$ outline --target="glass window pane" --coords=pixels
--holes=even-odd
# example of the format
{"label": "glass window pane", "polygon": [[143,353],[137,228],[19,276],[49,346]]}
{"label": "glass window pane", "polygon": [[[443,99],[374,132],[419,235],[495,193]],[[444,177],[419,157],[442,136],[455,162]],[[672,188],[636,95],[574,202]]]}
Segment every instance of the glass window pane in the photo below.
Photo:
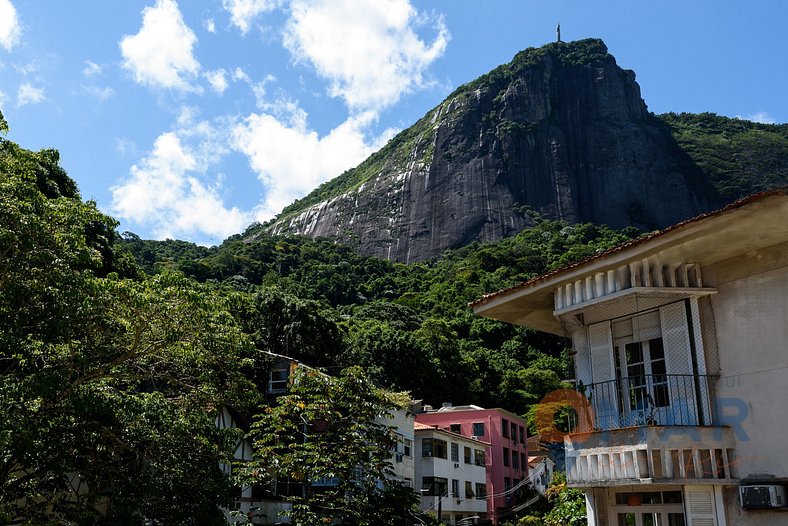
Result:
{"label": "glass window pane", "polygon": [[663,495],[663,503],[683,503],[682,496],[682,491],[666,491],[662,493]]}
{"label": "glass window pane", "polygon": [[651,360],[655,360],[664,359],[664,349],[663,345],[662,338],[657,338],[649,340],[649,349]]}
{"label": "glass window pane", "polygon": [[643,356],[641,344],[638,342],[630,343],[625,345],[626,360],[628,364],[643,363]]}
{"label": "glass window pane", "polygon": [[618,513],[618,526],[636,526],[635,515],[634,513]]}

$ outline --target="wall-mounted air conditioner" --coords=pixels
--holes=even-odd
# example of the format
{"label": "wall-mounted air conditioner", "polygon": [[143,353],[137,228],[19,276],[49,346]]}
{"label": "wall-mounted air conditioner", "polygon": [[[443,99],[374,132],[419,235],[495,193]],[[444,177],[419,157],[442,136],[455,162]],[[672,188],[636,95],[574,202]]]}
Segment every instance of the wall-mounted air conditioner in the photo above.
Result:
{"label": "wall-mounted air conditioner", "polygon": [[786,499],[786,487],[778,485],[742,485],[740,488],[740,498],[742,507],[748,509],[765,509],[785,507],[788,502]]}

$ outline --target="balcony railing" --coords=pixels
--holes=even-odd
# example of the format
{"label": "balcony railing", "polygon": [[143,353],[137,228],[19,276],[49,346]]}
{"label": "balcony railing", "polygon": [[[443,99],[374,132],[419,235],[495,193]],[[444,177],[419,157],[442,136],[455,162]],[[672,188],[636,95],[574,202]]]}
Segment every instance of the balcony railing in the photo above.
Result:
{"label": "balcony railing", "polygon": [[576,413],[570,422],[571,433],[577,433],[645,426],[706,426],[713,425],[713,417],[710,403],[714,377],[706,375],[694,375],[661,374],[657,375],[639,375],[586,385],[578,385],[577,389],[588,401],[586,408],[575,408]]}

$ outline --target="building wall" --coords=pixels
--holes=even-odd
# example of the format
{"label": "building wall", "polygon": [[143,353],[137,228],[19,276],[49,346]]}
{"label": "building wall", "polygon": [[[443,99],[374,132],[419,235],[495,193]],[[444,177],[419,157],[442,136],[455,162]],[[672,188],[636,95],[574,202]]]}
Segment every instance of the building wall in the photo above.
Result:
{"label": "building wall", "polygon": [[[716,329],[720,374],[716,391],[721,419],[733,427],[735,443],[734,474],[737,478],[760,478],[763,473],[788,480],[788,459],[785,436],[788,394],[788,242],[722,262],[712,269],[719,293],[710,297]],[[781,511],[744,511],[740,506],[737,488],[729,488],[724,494],[729,524],[765,525],[770,524],[788,524],[788,507]]]}
{"label": "building wall", "polygon": [[[507,507],[512,504],[512,500],[506,496],[490,497],[496,495],[500,495],[505,489],[505,478],[512,480],[512,485],[528,477],[527,456],[527,447],[525,441],[519,441],[519,427],[523,428],[525,437],[527,427],[524,420],[509,412],[494,407],[494,409],[460,410],[439,411],[419,414],[416,418],[417,422],[442,428],[448,428],[453,424],[460,424],[460,433],[464,436],[473,436],[473,423],[483,422],[485,426],[485,435],[478,437],[484,441],[490,443],[490,452],[487,458],[487,476],[488,514],[492,517],[497,509]],[[502,420],[507,420],[508,423],[515,422],[518,427],[518,436],[516,441],[509,437],[504,437],[502,433]],[[508,467],[504,466],[503,457],[505,447],[510,451],[515,451],[518,456],[518,468],[514,469],[510,461]],[[522,458],[526,459],[525,466],[522,465]]]}
{"label": "building wall", "polygon": [[[469,447],[476,450],[487,450],[486,444],[437,430],[416,430],[415,435],[416,474],[417,490],[422,488],[423,477],[442,477],[447,479],[449,496],[442,499],[441,506],[443,519],[452,520],[458,513],[466,517],[475,515],[484,516],[487,510],[486,500],[475,498],[475,487],[476,483],[487,484],[486,467],[473,464],[465,464],[463,456],[463,447]],[[437,438],[447,442],[447,458],[431,457],[423,457],[422,452],[422,440],[426,438]],[[438,496],[422,495],[422,510],[434,512],[437,508]],[[451,460],[451,443],[456,443],[459,448],[459,463]],[[465,492],[465,481],[469,481],[474,489],[474,498],[468,498]],[[451,480],[459,480],[459,497],[451,495],[452,485]]]}
{"label": "building wall", "polygon": [[[404,410],[390,411],[390,418],[384,418],[378,419],[378,422],[384,425],[393,427],[398,440],[396,450],[392,455],[393,479],[403,482],[413,487],[415,475],[414,450],[414,425],[415,417],[411,412]],[[410,454],[407,454],[406,447],[407,441],[410,441]]]}

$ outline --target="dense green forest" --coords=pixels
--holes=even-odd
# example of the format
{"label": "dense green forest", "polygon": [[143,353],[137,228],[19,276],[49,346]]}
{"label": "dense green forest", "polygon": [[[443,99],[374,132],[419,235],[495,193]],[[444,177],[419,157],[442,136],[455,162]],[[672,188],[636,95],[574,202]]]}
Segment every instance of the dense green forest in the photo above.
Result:
{"label": "dense green forest", "polygon": [[[405,265],[356,254],[352,248],[324,240],[313,240],[303,237],[265,237],[247,242],[242,234],[203,254],[200,247],[185,248],[181,241],[144,241],[125,233],[121,242],[144,265],[153,257],[152,273],[175,270],[196,280],[255,302],[259,312],[268,312],[266,320],[248,320],[246,314],[238,313],[241,322],[261,347],[330,369],[361,364],[381,386],[411,391],[414,396],[434,405],[446,401],[505,407],[521,413],[567,376],[562,353],[566,345],[562,339],[474,316],[466,304],[486,293],[508,287],[546,271],[606,249],[635,236],[635,230],[617,232],[590,224],[571,225],[545,220],[522,234],[490,245],[474,243],[430,261]],[[271,333],[269,327],[282,328]]]}
{"label": "dense green forest", "polygon": [[[428,402],[450,401],[503,407],[523,415],[545,393],[559,385],[566,372],[564,341],[473,316],[465,304],[477,297],[606,248],[635,235],[594,226],[548,222],[493,245],[471,245],[429,261],[407,266],[359,256],[346,246],[300,238],[263,238],[245,243],[241,234],[210,250],[180,241],[146,242],[131,234],[118,235],[116,221],[82,199],[75,184],[60,166],[56,150],[29,151],[0,136],[0,380],[0,522],[26,524],[223,524],[220,506],[228,506],[236,480],[219,470],[219,464],[230,462],[239,430],[215,428],[218,407],[228,406],[254,423],[252,437],[275,412],[266,408],[263,392],[268,352],[289,355],[344,379],[364,398],[372,392],[364,383],[407,392]],[[389,407],[380,398],[362,407]],[[383,507],[380,494],[368,502]],[[0,135],[8,129],[0,115]],[[319,400],[307,408],[327,406]]]}
{"label": "dense green forest", "polygon": [[707,113],[694,114],[686,113],[666,113],[658,116],[670,129],[675,140],[704,174],[718,194],[721,202],[726,203],[748,194],[783,186],[788,180],[788,159],[785,154],[788,147],[788,124],[764,124]]}

